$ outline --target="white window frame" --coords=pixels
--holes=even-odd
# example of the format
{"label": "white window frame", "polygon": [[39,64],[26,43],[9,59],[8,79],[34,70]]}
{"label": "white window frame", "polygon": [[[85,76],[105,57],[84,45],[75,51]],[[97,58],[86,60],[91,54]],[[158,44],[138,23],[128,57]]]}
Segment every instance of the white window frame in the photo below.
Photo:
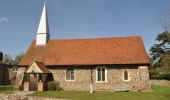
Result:
{"label": "white window frame", "polygon": [[[72,68],[66,68],[65,73],[65,80],[68,81],[75,81],[75,68],[71,67]],[[67,70],[69,69],[73,69],[74,73],[74,80],[67,80]],[[71,77],[71,76],[70,75],[70,77]]]}
{"label": "white window frame", "polygon": [[[98,66],[100,67],[96,67],[96,82],[99,83],[106,83],[107,81],[107,70],[105,66]],[[102,70],[101,73],[101,81],[98,81],[98,70],[99,68],[102,69],[104,68],[105,70],[105,81],[102,81]]]}
{"label": "white window frame", "polygon": [[[122,80],[125,81],[130,81],[131,80],[130,76],[130,72],[127,70],[123,70],[122,76]],[[127,71],[128,75],[128,80],[125,80],[124,77],[124,72]]]}

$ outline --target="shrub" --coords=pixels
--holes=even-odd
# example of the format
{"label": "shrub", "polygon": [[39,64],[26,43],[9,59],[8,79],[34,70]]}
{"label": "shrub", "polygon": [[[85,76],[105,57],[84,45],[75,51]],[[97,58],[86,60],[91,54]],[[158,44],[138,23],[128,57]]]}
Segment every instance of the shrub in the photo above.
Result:
{"label": "shrub", "polygon": [[150,70],[149,73],[150,79],[160,79],[161,78],[159,72],[155,70]]}
{"label": "shrub", "polygon": [[153,75],[149,77],[152,79],[161,79],[161,76],[159,75]]}
{"label": "shrub", "polygon": [[59,88],[59,83],[54,81],[50,81],[49,83],[48,81],[48,90],[58,90]]}
{"label": "shrub", "polygon": [[170,73],[167,73],[161,74],[157,71],[155,70],[151,70],[149,71],[150,79],[161,79],[170,80]]}
{"label": "shrub", "polygon": [[167,74],[162,74],[160,75],[161,79],[170,80],[170,73],[165,73]]}

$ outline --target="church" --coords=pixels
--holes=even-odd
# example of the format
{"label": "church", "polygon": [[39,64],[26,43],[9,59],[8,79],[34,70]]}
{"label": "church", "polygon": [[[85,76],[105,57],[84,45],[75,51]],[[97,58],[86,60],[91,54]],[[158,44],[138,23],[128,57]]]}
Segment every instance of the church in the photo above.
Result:
{"label": "church", "polygon": [[32,41],[26,52],[19,65],[16,82],[16,86],[21,87],[25,91],[31,91],[33,90],[38,91],[42,91],[46,89],[48,81],[53,81],[58,82],[61,89],[68,91],[91,91],[89,92],[98,91],[140,91],[146,91],[150,90],[150,81],[149,77],[148,68],[150,61],[145,49],[142,39],[143,38],[139,36],[117,37],[102,38],[72,39],[50,39],[46,3],[45,1],[36,36],[36,39]]}

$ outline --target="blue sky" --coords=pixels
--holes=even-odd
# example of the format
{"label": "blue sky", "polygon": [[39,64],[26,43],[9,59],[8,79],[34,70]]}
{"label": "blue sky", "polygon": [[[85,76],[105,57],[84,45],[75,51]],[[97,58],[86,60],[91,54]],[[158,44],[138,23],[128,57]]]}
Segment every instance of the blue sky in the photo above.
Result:
{"label": "blue sky", "polygon": [[[147,52],[148,52],[151,45],[155,43],[155,38],[157,34],[163,31],[161,24],[161,19],[167,17],[170,12],[170,0],[47,0],[47,6],[49,21],[49,23],[51,38],[63,39],[68,38],[101,38],[105,37],[126,36],[135,36],[137,35],[142,36],[144,41]],[[37,29],[41,13],[42,12],[43,0],[0,0],[0,50],[13,56],[13,57],[22,52],[26,51],[31,41],[35,39]]]}

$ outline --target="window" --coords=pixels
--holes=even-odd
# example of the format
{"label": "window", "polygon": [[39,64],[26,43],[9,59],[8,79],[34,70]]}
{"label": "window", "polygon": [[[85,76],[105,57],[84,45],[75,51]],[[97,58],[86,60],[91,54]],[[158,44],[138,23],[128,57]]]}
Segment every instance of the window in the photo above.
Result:
{"label": "window", "polygon": [[66,80],[74,80],[74,69],[72,68],[70,68],[66,70]]}
{"label": "window", "polygon": [[124,72],[124,80],[129,80],[128,73],[126,69]]}
{"label": "window", "polygon": [[97,81],[102,82],[106,81],[106,69],[102,67],[103,68],[97,68]]}

